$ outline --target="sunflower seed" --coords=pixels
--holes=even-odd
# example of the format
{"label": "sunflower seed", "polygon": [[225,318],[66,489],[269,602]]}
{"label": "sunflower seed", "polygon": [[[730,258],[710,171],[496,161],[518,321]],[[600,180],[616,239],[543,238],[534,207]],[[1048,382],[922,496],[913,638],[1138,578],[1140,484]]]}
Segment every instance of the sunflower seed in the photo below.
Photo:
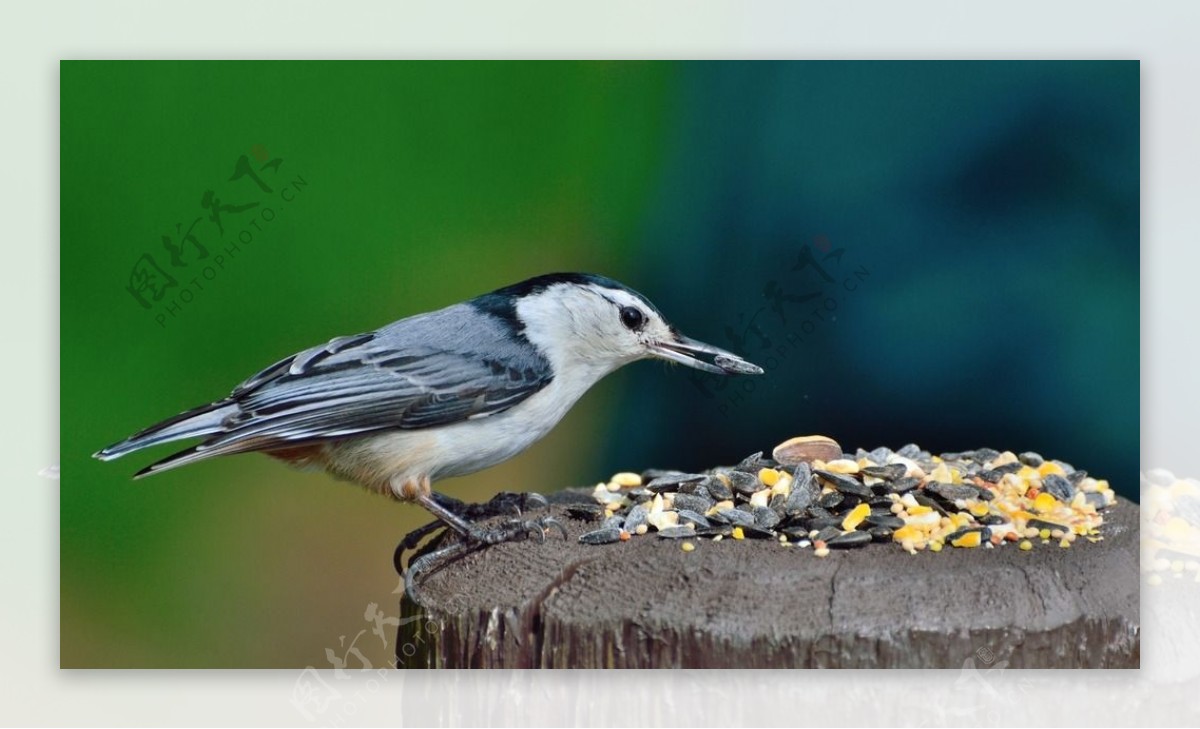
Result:
{"label": "sunflower seed", "polygon": [[707,511],[714,503],[711,499],[692,494],[680,493],[675,493],[673,499],[674,508],[679,511],[688,510],[702,513]]}
{"label": "sunflower seed", "polygon": [[621,529],[611,528],[606,528],[582,534],[579,538],[580,543],[592,545],[599,545],[612,543],[620,541],[621,533]]}
{"label": "sunflower seed", "polygon": [[1065,478],[1056,474],[1047,474],[1042,481],[1043,490],[1060,501],[1067,503],[1071,501],[1074,495],[1074,486]]}
{"label": "sunflower seed", "polygon": [[698,527],[702,527],[706,528],[711,526],[710,521],[702,514],[688,509],[684,509],[678,511],[680,521],[684,523],[689,523]]}
{"label": "sunflower seed", "polygon": [[843,451],[836,441],[824,436],[804,436],[790,439],[776,446],[772,454],[775,461],[784,465],[796,465],[802,463],[810,463],[814,460],[828,461],[840,458]]}
{"label": "sunflower seed", "polygon": [[884,479],[886,481],[894,481],[904,476],[907,471],[907,467],[903,464],[899,463],[875,466],[868,466],[862,469],[862,473],[867,476]]}
{"label": "sunflower seed", "polygon": [[598,521],[603,517],[605,510],[601,504],[571,504],[565,508],[569,517],[586,521]]}
{"label": "sunflower seed", "polygon": [[754,522],[755,526],[765,530],[773,529],[780,521],[780,516],[768,507],[756,507],[753,512]]}
{"label": "sunflower seed", "polygon": [[852,477],[832,472],[821,470],[816,470],[815,473],[822,481],[831,486],[838,491],[847,494],[852,494],[867,499],[871,497],[872,493],[870,489]]}
{"label": "sunflower seed", "polygon": [[825,539],[826,546],[831,549],[845,549],[861,547],[872,541],[872,535],[866,532],[858,531],[849,531],[837,535],[829,539]]}

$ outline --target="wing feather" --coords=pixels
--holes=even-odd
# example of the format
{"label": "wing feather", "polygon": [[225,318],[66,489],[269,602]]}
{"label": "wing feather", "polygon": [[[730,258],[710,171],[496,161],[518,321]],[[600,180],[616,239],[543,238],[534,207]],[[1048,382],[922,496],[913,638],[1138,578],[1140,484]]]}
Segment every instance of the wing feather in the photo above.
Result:
{"label": "wing feather", "polygon": [[341,338],[281,360],[240,384],[229,399],[238,409],[224,420],[223,430],[198,446],[197,451],[212,455],[287,446],[302,442],[390,429],[422,429],[491,416],[509,409],[546,386],[553,379],[549,363],[529,347],[515,346],[497,330],[489,341],[460,341],[451,346],[415,344],[401,332],[384,331]]}

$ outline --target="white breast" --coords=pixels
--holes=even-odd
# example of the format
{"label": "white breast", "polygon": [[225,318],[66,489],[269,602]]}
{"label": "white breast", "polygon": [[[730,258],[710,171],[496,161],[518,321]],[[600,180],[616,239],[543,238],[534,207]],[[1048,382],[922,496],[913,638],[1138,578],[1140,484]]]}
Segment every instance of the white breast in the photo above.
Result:
{"label": "white breast", "polygon": [[424,477],[434,479],[464,475],[498,464],[518,454],[546,435],[593,384],[605,374],[583,369],[577,369],[557,377],[540,391],[502,413],[445,426],[418,430],[395,431],[344,441],[329,448],[333,470],[377,490],[386,490],[389,486]]}
{"label": "white breast", "polygon": [[436,464],[430,463],[432,478],[464,475],[498,464],[520,453],[545,436],[565,415],[594,381],[582,382],[559,377],[537,393],[503,413],[461,423],[438,429],[435,434],[438,443]]}

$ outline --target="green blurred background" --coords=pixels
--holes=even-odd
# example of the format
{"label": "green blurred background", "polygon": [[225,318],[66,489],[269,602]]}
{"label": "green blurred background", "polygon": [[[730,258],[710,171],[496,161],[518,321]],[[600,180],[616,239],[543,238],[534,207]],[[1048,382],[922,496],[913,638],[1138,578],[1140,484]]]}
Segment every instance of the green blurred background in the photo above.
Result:
{"label": "green blurred background", "polygon": [[[61,67],[61,468],[61,664],[65,667],[329,667],[329,657],[382,666],[394,648],[372,632],[372,613],[397,614],[392,548],[424,513],[317,474],[293,471],[261,455],[218,459],[133,483],[128,476],[171,450],[169,446],[102,465],[90,453],[162,418],[226,394],[238,381],[289,353],[549,271],[595,271],[641,289],[686,333],[742,353],[769,369],[750,389],[659,365],[640,363],[601,382],[543,442],[507,464],[441,485],[452,496],[482,501],[501,489],[553,490],[651,466],[695,468],[730,462],[795,434],[828,433],[850,448],[917,442],[936,451],[983,446],[1035,450],[1076,463],[1134,497],[1138,462],[1139,74],[1137,62],[837,63],[64,62]],[[175,244],[192,224],[193,238],[174,265],[162,237]],[[136,265],[153,273],[164,297],[130,279]],[[221,233],[202,202],[209,190],[221,208]]]}

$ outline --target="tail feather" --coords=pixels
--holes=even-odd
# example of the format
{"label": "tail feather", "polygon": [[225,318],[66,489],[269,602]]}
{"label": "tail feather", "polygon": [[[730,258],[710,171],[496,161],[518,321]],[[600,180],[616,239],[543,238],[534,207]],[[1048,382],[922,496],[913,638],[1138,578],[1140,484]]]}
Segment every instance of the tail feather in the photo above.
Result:
{"label": "tail feather", "polygon": [[[163,421],[93,454],[99,460],[108,461],[145,448],[189,438],[205,436],[223,432],[225,418],[237,411],[237,405],[229,400],[224,400],[195,408]],[[176,457],[172,456],[168,461]]]}

